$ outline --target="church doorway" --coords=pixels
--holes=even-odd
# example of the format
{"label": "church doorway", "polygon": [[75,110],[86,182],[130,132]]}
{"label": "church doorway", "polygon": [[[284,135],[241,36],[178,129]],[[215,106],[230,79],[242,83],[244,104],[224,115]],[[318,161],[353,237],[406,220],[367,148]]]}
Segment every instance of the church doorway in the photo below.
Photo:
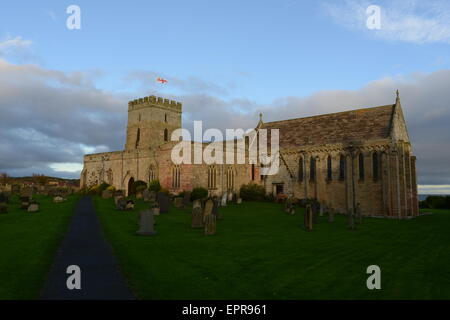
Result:
{"label": "church doorway", "polygon": [[131,177],[128,182],[128,196],[131,196],[133,192],[134,179],[135,178]]}

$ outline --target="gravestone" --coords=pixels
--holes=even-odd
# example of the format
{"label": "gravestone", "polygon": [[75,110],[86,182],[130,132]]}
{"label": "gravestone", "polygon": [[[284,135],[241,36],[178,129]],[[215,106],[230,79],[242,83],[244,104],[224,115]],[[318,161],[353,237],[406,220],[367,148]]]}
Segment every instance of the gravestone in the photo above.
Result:
{"label": "gravestone", "polygon": [[30,204],[31,199],[29,198],[31,197],[25,196],[21,196],[20,198],[21,206],[20,208],[24,210],[27,210]]}
{"label": "gravestone", "polygon": [[108,190],[104,190],[103,192],[102,190],[102,198],[104,199],[108,199],[112,198],[113,194],[112,191]]}
{"label": "gravestone", "polygon": [[136,199],[142,199],[143,197],[142,192],[137,192],[136,195]]}
{"label": "gravestone", "polygon": [[285,204],[285,212],[291,214],[291,215],[295,214],[294,201],[295,200],[291,197],[290,197],[286,199]]}
{"label": "gravestone", "polygon": [[169,211],[169,207],[170,201],[168,195],[162,192],[158,192],[157,197],[157,201],[159,205],[160,211],[160,213],[168,213]]}
{"label": "gravestone", "polygon": [[362,212],[360,204],[361,203],[357,203],[355,210],[356,218],[356,222],[360,224],[361,222],[362,224]]}
{"label": "gravestone", "polygon": [[53,198],[53,202],[56,203],[60,203],[65,201],[67,199],[65,199],[61,196],[57,196]]}
{"label": "gravestone", "polygon": [[127,205],[127,201],[125,197],[121,197],[119,198],[118,198],[116,206],[116,210],[124,211],[125,210]]}
{"label": "gravestone", "polygon": [[241,204],[242,202],[242,198],[237,198],[237,204]]}
{"label": "gravestone", "polygon": [[148,189],[144,189],[142,192],[143,201],[145,202],[149,202],[150,200],[150,191]]}
{"label": "gravestone", "polygon": [[183,205],[183,198],[181,197],[176,197],[174,200],[174,206],[177,208],[181,208]]}
{"label": "gravestone", "polygon": [[191,193],[190,191],[185,191],[183,198],[183,208],[188,207],[190,203],[190,199]]}
{"label": "gravestone", "polygon": [[334,222],[334,220],[335,210],[330,208],[329,210],[328,217],[328,222],[330,223]]}
{"label": "gravestone", "polygon": [[9,201],[9,197],[5,194],[7,193],[2,192],[1,194],[0,192],[0,203],[8,203]]}
{"label": "gravestone", "polygon": [[33,189],[29,187],[26,187],[21,189],[20,195],[24,197],[26,196],[30,198],[33,196]]}
{"label": "gravestone", "polygon": [[305,228],[307,231],[311,231],[313,226],[312,215],[313,215],[312,210],[311,204],[307,204],[306,206],[304,218],[304,222]]}
{"label": "gravestone", "polygon": [[312,212],[313,225],[317,223],[317,217],[319,213],[319,204],[316,200],[314,200],[311,206]]}
{"label": "gravestone", "polygon": [[216,232],[216,216],[212,214],[210,214],[205,216],[205,227],[204,232],[205,230],[205,235],[214,235]]}
{"label": "gravestone", "polygon": [[139,216],[139,229],[136,233],[139,235],[152,235],[156,234],[156,230],[155,232],[154,227],[155,222],[154,219],[153,212],[151,209],[148,209],[140,211]]}
{"label": "gravestone", "polygon": [[227,204],[227,193],[225,193],[222,195],[221,202],[221,206],[226,206]]}
{"label": "gravestone", "polygon": [[213,201],[213,205],[212,214],[216,216],[216,220],[221,220],[223,219],[223,215],[221,211],[220,209],[219,211],[220,204],[219,199],[216,197],[214,197]]}
{"label": "gravestone", "polygon": [[124,196],[125,194],[123,190],[116,190],[114,193],[114,197],[119,196]]}
{"label": "gravestone", "polygon": [[131,200],[127,200],[125,208],[127,210],[134,210],[134,202]]}
{"label": "gravestone", "polygon": [[28,212],[35,212],[39,211],[39,205],[36,203],[31,203],[27,209]]}
{"label": "gravestone", "polygon": [[8,207],[6,203],[4,202],[2,203],[0,203],[0,214],[4,213],[8,213]]}
{"label": "gravestone", "polygon": [[192,228],[202,228],[203,226],[203,212],[200,200],[195,200],[193,204],[192,216],[191,225]]}
{"label": "gravestone", "polygon": [[20,189],[21,189],[20,185],[15,184],[11,186],[11,193],[14,194],[20,194]]}
{"label": "gravestone", "polygon": [[233,200],[233,192],[229,191],[227,196],[227,200],[228,202],[232,202]]}
{"label": "gravestone", "polygon": [[150,203],[152,201],[156,201],[156,193],[154,191],[150,191],[149,196]]}
{"label": "gravestone", "polygon": [[211,199],[207,199],[205,203],[205,206],[203,212],[203,220],[204,222],[207,215],[211,215],[213,210],[214,204],[212,200]]}

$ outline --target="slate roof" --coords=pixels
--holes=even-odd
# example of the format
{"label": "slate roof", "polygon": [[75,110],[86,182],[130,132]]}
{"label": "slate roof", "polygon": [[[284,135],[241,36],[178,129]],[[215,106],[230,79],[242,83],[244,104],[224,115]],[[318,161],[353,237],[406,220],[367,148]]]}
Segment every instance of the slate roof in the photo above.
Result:
{"label": "slate roof", "polygon": [[368,108],[354,110],[336,113],[279,121],[263,123],[261,128],[268,129],[279,129],[280,141],[280,147],[285,148],[317,145],[332,144],[353,141],[360,141],[382,139],[390,137],[392,118],[395,109],[395,105],[390,105]]}

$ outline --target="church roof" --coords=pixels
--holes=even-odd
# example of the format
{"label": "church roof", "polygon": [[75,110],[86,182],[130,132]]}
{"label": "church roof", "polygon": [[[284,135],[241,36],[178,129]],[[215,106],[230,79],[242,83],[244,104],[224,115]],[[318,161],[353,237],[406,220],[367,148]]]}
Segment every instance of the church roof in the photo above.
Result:
{"label": "church roof", "polygon": [[280,147],[284,148],[317,145],[332,144],[355,141],[386,139],[390,137],[392,119],[395,108],[395,104],[376,107],[360,109],[336,113],[279,121],[263,123],[261,128],[268,129],[279,129]]}

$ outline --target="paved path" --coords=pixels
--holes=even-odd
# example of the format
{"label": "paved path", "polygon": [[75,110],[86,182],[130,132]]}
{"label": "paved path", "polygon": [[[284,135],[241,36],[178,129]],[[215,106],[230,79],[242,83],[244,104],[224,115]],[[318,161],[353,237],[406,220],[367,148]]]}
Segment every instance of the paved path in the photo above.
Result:
{"label": "paved path", "polygon": [[[46,283],[41,294],[41,299],[58,299],[62,300],[73,299],[134,299],[133,295],[130,291],[119,269],[110,247],[105,240],[91,199],[88,197],[82,197],[78,202],[67,233],[58,250]],[[66,282],[70,274],[66,274],[66,268],[71,265],[78,265],[81,270],[81,290],[76,289],[70,290],[66,287]]]}

